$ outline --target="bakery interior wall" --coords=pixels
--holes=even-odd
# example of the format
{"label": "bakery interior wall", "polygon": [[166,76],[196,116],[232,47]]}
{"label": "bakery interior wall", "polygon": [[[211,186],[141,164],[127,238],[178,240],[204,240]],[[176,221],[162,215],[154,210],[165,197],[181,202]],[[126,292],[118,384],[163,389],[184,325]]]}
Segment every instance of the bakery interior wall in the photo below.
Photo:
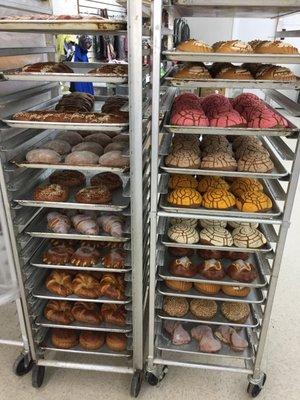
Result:
{"label": "bakery interior wall", "polygon": [[78,13],[78,1],[76,0],[52,0],[53,12],[55,14],[73,14],[73,15]]}

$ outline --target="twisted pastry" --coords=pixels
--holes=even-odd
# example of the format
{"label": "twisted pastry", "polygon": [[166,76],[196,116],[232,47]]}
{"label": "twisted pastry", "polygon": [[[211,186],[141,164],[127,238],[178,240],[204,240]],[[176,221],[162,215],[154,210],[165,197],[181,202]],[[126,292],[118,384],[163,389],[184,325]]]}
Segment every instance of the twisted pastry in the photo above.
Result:
{"label": "twisted pastry", "polygon": [[116,304],[103,304],[101,310],[101,314],[105,322],[115,325],[122,326],[126,325],[126,310],[124,306],[122,305],[120,306]]}
{"label": "twisted pastry", "polygon": [[125,289],[124,282],[121,277],[117,275],[117,276],[111,273],[107,273],[105,274],[104,274],[100,282],[100,292],[102,296],[106,296],[112,299],[119,300],[123,300],[126,298],[124,293]]}
{"label": "twisted pastry", "polygon": [[74,321],[74,318],[71,311],[72,309],[72,304],[68,301],[62,301],[52,300],[47,303],[47,304],[44,310],[44,315],[46,319],[55,323],[68,324],[69,324]]}
{"label": "twisted pastry", "polygon": [[75,302],[75,303],[71,311],[73,317],[76,321],[94,325],[100,325],[102,321],[102,317],[99,311],[99,309],[97,305],[93,303],[81,302]]}
{"label": "twisted pastry", "polygon": [[56,294],[56,295],[65,297],[71,295],[73,292],[72,279],[71,274],[68,273],[64,271],[53,270],[47,278],[45,284],[47,289],[52,293]]}
{"label": "twisted pastry", "polygon": [[80,233],[90,235],[98,235],[99,233],[99,227],[94,219],[89,216],[81,214],[72,217],[72,222],[75,229]]}
{"label": "twisted pastry", "polygon": [[90,275],[86,273],[80,273],[75,276],[75,277],[72,282],[74,293],[75,294],[80,297],[93,299],[97,299],[102,294],[100,285],[97,279]]}
{"label": "twisted pastry", "polygon": [[47,214],[47,223],[48,221],[47,228],[56,233],[64,233],[62,234],[68,233],[71,228],[71,222],[68,216],[62,214],[58,212],[51,212]]}
{"label": "twisted pastry", "polygon": [[104,231],[110,235],[114,237],[122,237],[123,233],[122,225],[123,221],[122,217],[118,215],[103,215],[97,219],[97,221]]}

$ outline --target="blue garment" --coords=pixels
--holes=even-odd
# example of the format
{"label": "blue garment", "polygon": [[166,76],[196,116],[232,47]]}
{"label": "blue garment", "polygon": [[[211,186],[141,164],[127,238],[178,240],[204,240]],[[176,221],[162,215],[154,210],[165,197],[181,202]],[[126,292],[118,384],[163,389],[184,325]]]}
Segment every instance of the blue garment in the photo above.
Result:
{"label": "blue garment", "polygon": [[[73,92],[79,92],[88,93],[92,95],[94,95],[94,91],[93,84],[90,82],[71,82],[70,87],[70,91]],[[74,62],[89,62],[87,54],[87,50],[86,50],[82,48],[78,45],[77,44],[75,45]]]}

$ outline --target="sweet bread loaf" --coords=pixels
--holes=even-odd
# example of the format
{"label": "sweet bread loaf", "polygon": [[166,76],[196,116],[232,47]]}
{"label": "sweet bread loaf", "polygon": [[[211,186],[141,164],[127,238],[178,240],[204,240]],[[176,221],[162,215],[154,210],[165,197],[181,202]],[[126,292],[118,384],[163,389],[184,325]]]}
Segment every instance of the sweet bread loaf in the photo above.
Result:
{"label": "sweet bread loaf", "polygon": [[199,235],[196,229],[184,223],[173,225],[168,229],[168,237],[172,240],[178,243],[182,243],[189,244],[197,243],[199,240]]}
{"label": "sweet bread loaf", "polygon": [[90,74],[104,76],[127,76],[128,74],[128,65],[124,64],[106,64],[98,67],[87,72]]}
{"label": "sweet bread loaf", "polygon": [[163,311],[168,315],[172,317],[177,317],[179,318],[184,316],[188,313],[189,309],[189,304],[186,298],[182,297],[176,297],[168,296],[164,298],[163,305]]}
{"label": "sweet bread loaf", "polygon": [[46,288],[52,293],[57,294],[55,295],[66,297],[72,294],[73,292],[72,278],[71,274],[61,270],[53,270],[47,278],[45,284]]}
{"label": "sweet bread loaf", "polygon": [[236,200],[233,194],[226,190],[222,189],[209,189],[208,191],[204,193],[202,202],[202,206],[206,208],[213,209],[227,209],[232,207],[236,204]]}
{"label": "sweet bread loaf", "polygon": [[33,72],[38,73],[36,72],[47,73],[72,73],[74,72],[72,68],[63,63],[52,62],[48,61],[50,62],[40,62],[24,66],[22,69],[22,72]]}
{"label": "sweet bread loaf", "polygon": [[105,322],[114,325],[121,326],[125,326],[126,324],[126,310],[124,306],[123,305],[111,304],[103,304],[101,308],[101,314]]}
{"label": "sweet bread loaf", "polygon": [[26,156],[26,160],[28,163],[43,164],[58,164],[61,162],[61,158],[60,154],[53,150],[49,149],[34,149],[27,152]]}
{"label": "sweet bread loaf", "polygon": [[44,148],[56,151],[57,153],[61,155],[65,155],[71,152],[71,148],[70,144],[66,141],[65,141],[58,139],[54,139],[56,140],[51,140],[43,144],[43,146]]}
{"label": "sweet bread loaf", "polygon": [[56,184],[49,184],[45,185],[41,185],[34,189],[33,200],[37,201],[52,202],[64,202],[68,200],[69,196],[69,189],[68,187]]}
{"label": "sweet bread loaf", "polygon": [[91,351],[100,349],[104,344],[105,342],[105,333],[101,332],[93,331],[85,331],[85,330],[80,332],[79,339],[79,343],[82,348]]}
{"label": "sweet bread loaf", "polygon": [[107,167],[112,167],[128,169],[130,165],[130,158],[123,155],[121,151],[116,150],[112,150],[108,152],[107,152],[100,157],[98,162],[100,166]]}
{"label": "sweet bread loaf", "polygon": [[234,67],[226,67],[222,69],[216,74],[215,78],[218,79],[242,80],[252,80],[253,78],[252,74],[247,69],[240,67],[232,66]]}
{"label": "sweet bread loaf", "polygon": [[57,170],[52,173],[49,177],[49,181],[53,184],[57,184],[68,187],[72,187],[79,186],[84,184],[86,180],[84,174],[78,171],[66,170]]}
{"label": "sweet bread loaf", "polygon": [[122,187],[123,185],[121,178],[116,174],[109,172],[100,173],[96,175],[95,175],[91,178],[90,182],[92,186],[105,185],[110,190],[115,190]]}
{"label": "sweet bread loaf", "polygon": [[192,299],[190,303],[190,309],[191,313],[199,319],[204,320],[210,320],[214,318],[216,316],[217,312],[217,304],[214,300],[196,299]]}
{"label": "sweet bread loaf", "polygon": [[214,52],[219,53],[236,53],[240,54],[247,53],[252,53],[253,51],[252,47],[247,43],[245,43],[239,40],[230,40],[228,41],[222,41],[214,43],[212,47]]}
{"label": "sweet bread loaf", "polygon": [[80,166],[81,165],[95,165],[97,164],[99,160],[99,156],[96,155],[96,154],[86,150],[81,150],[83,151],[75,151],[70,154],[67,155],[65,159],[65,164],[72,165],[76,165]]}
{"label": "sweet bread loaf", "polygon": [[291,44],[282,41],[276,40],[278,41],[265,41],[259,44],[255,47],[255,53],[262,54],[298,54],[298,49]]}
{"label": "sweet bread loaf", "polygon": [[200,267],[200,271],[201,275],[208,279],[215,280],[220,280],[224,278],[225,276],[225,271],[221,262],[215,259],[208,259],[210,260],[205,260]]}
{"label": "sweet bread loaf", "polygon": [[172,275],[190,278],[196,275],[198,271],[198,268],[188,257],[184,256],[186,257],[182,257],[171,260],[170,264],[169,265],[169,270]]}
{"label": "sweet bread loaf", "polygon": [[97,185],[99,186],[90,186],[79,190],[75,195],[75,199],[78,203],[93,204],[107,204],[111,202],[112,200],[112,195],[108,188],[106,186],[102,185]]}
{"label": "sweet bread loaf", "polygon": [[208,53],[212,52],[212,47],[205,43],[201,41],[198,41],[194,39],[190,39],[190,40],[183,42],[178,45],[176,49],[178,51],[189,52],[204,53]]}
{"label": "sweet bread loaf", "polygon": [[56,323],[65,324],[69,324],[73,322],[74,318],[71,311],[72,311],[72,304],[68,301],[63,301],[49,300],[44,310],[44,315],[46,319],[52,322]]}
{"label": "sweet bread loaf", "polygon": [[117,333],[107,333],[106,338],[106,344],[109,349],[116,352],[121,352],[126,350],[127,344],[127,336],[126,338],[125,334]]}
{"label": "sweet bread loaf", "polygon": [[99,227],[95,219],[87,215],[81,214],[79,214],[72,217],[72,222],[74,227],[77,232],[87,235],[98,235],[99,233]]}
{"label": "sweet bread loaf", "polygon": [[101,313],[100,312],[98,307],[95,303],[81,302],[75,302],[71,310],[73,318],[77,321],[80,322],[93,325],[100,325],[102,321]]}
{"label": "sweet bread loaf", "polygon": [[65,349],[69,349],[78,345],[79,341],[78,340],[78,335],[76,331],[75,330],[67,329],[58,329],[56,328],[51,330],[51,341],[53,346],[58,348]]}
{"label": "sweet bread loaf", "polygon": [[267,66],[263,66],[256,71],[255,75],[255,79],[260,80],[269,80],[288,81],[294,81],[298,79],[296,77],[289,68],[275,65],[265,65]]}
{"label": "sweet bread loaf", "polygon": [[74,294],[75,294],[79,297],[93,299],[97,299],[101,294],[100,289],[100,285],[97,279],[92,276],[92,275],[85,273],[80,273],[75,276],[75,277],[72,282],[73,290]]}
{"label": "sweet bread loaf", "polygon": [[100,254],[97,250],[87,246],[81,246],[73,253],[71,258],[70,261],[72,265],[86,267],[90,267],[96,265],[100,260]]}
{"label": "sweet bread loaf", "polygon": [[207,68],[203,65],[188,65],[178,71],[173,77],[175,79],[193,80],[204,79],[211,79],[211,76]]}
{"label": "sweet bread loaf", "polygon": [[73,93],[63,95],[61,99],[59,101],[55,108],[55,110],[60,111],[89,112],[91,111],[94,105],[94,96],[90,95],[86,93],[77,92],[73,92]]}
{"label": "sweet bread loaf", "polygon": [[215,78],[220,71],[225,68],[229,68],[234,67],[234,65],[228,62],[215,62],[210,66],[209,71],[212,77]]}
{"label": "sweet bread loaf", "polygon": [[227,229],[219,227],[209,227],[200,231],[200,242],[204,244],[207,244],[215,246],[232,246],[233,244],[233,239],[231,234]]}
{"label": "sweet bread loaf", "polygon": [[228,276],[232,279],[240,282],[249,283],[256,279],[258,275],[258,272],[255,266],[252,264],[239,259],[234,262],[230,264],[226,272]]}
{"label": "sweet bread loaf", "polygon": [[76,152],[87,151],[93,153],[98,156],[101,156],[104,152],[104,151],[103,147],[99,144],[94,142],[90,142],[86,141],[78,144],[72,147],[72,152]]}
{"label": "sweet bread loaf", "polygon": [[109,113],[119,113],[121,108],[127,104],[128,102],[128,98],[123,96],[113,96],[107,99],[102,107],[102,112]]}
{"label": "sweet bread loaf", "polygon": [[68,233],[71,228],[71,222],[68,216],[57,212],[51,212],[47,214],[47,226],[52,232],[59,233]]}

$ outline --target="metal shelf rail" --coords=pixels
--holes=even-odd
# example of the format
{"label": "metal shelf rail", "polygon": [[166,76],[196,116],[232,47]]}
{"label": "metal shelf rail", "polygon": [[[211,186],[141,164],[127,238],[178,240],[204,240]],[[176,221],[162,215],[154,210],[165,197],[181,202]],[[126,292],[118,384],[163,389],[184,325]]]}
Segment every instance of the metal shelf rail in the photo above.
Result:
{"label": "metal shelf rail", "polygon": [[[275,201],[280,201],[282,212],[269,218],[260,216],[256,217],[240,214],[238,218],[225,211],[218,213],[199,209],[191,210],[166,207],[164,200],[164,180],[169,178],[169,173],[183,173],[193,175],[201,175],[201,169],[190,170],[165,167],[163,160],[168,151],[172,137],[177,133],[170,132],[172,127],[165,126],[167,121],[163,115],[170,110],[170,102],[176,90],[168,78],[160,78],[161,62],[182,60],[192,62],[216,61],[214,53],[196,54],[173,51],[173,38],[165,27],[162,27],[162,12],[165,7],[169,14],[169,27],[172,27],[174,16],[187,17],[196,16],[207,17],[230,16],[262,18],[279,16],[300,11],[300,1],[285,1],[248,2],[240,0],[226,1],[178,0],[168,1],[154,0],[153,5],[152,139],[151,166],[151,219],[149,310],[149,335],[147,369],[146,376],[149,384],[156,385],[165,377],[168,366],[177,366],[210,370],[243,373],[248,375],[248,385],[247,390],[250,396],[255,397],[259,394],[266,380],[266,375],[262,368],[262,363],[273,303],[295,195],[300,171],[299,129],[283,138],[264,131],[256,132],[280,164],[288,159],[287,170],[282,175],[257,177],[263,178]],[[163,326],[165,320],[175,321],[190,325],[203,324],[210,326],[232,324],[219,314],[211,321],[200,321],[190,313],[182,317],[173,317],[162,311],[162,307],[164,296],[184,296],[184,294],[168,288],[161,281],[166,278],[176,280],[166,269],[167,246],[209,249],[204,245],[188,245],[172,242],[166,235],[170,218],[185,218],[238,222],[258,222],[266,235],[269,248],[264,252],[254,250],[262,272],[262,279],[265,283],[261,289],[263,294],[262,303],[257,296],[243,299],[252,307],[252,317],[242,326],[248,337],[250,354],[226,352],[226,360],[219,356],[225,355],[223,348],[219,354],[204,354],[196,350],[195,342],[182,346],[174,346],[165,334]],[[265,94],[283,108],[285,117],[297,114],[299,104],[293,102],[284,95],[278,96],[273,92],[271,83],[268,89],[263,83],[260,88]],[[202,294],[191,289],[186,295],[187,298],[207,298],[226,301],[238,301],[234,297],[218,295],[212,296]],[[177,90],[194,90],[202,87],[202,81],[185,84],[182,80]],[[300,56],[296,55],[294,59],[272,56],[275,63],[300,63]],[[222,88],[245,87],[244,81],[222,81]],[[213,171],[212,175],[217,175],[225,177],[235,176],[236,172]],[[201,129],[190,132],[186,128],[177,127],[180,134],[203,133]],[[237,57],[236,63],[251,61],[251,56]],[[248,81],[246,88],[259,88],[260,83]],[[206,135],[223,133],[212,128],[204,130]],[[213,79],[203,86],[220,87]],[[218,61],[226,62],[228,55],[218,54]],[[185,279],[181,277],[176,279],[196,282],[201,278]],[[167,43],[168,51],[162,51],[162,43]],[[164,105],[161,94],[168,100],[168,106]],[[168,34],[168,40],[162,42],[162,36]],[[259,62],[266,62],[267,56],[260,58]],[[209,175],[209,170],[203,170],[204,175]],[[245,130],[241,135],[248,135]]]}

